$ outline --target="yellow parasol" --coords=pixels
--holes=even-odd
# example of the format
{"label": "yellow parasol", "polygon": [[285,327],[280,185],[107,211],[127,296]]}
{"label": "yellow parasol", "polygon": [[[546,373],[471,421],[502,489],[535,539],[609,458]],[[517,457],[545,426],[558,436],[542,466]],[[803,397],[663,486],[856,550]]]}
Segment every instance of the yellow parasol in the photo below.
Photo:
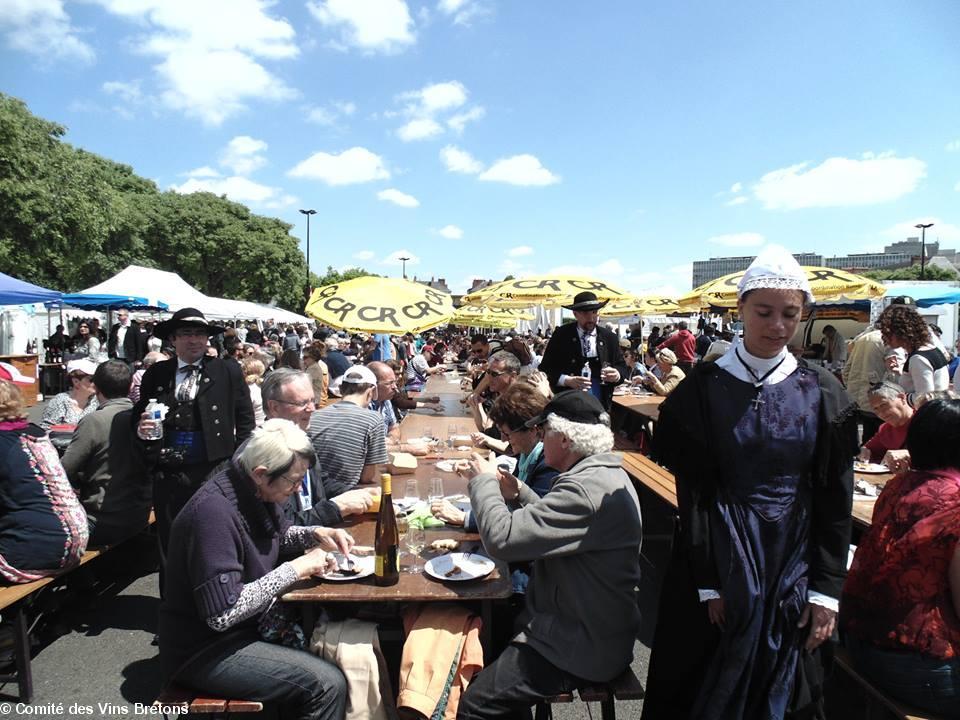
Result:
{"label": "yellow parasol", "polygon": [[631,294],[604,282],[584,277],[562,276],[549,276],[543,275],[509,280],[494,284],[464,296],[463,303],[491,307],[523,308],[538,305],[553,307],[572,304],[575,295],[584,291],[593,291],[600,300],[631,299]]}
{"label": "yellow parasol", "polygon": [[[886,291],[885,286],[868,278],[839,269],[811,266],[801,268],[806,272],[816,302],[825,302],[847,300],[860,300],[881,297]],[[740,271],[710,281],[681,296],[677,301],[681,308],[689,310],[699,310],[711,307],[732,308],[737,306],[737,285],[746,271]]]}
{"label": "yellow parasol", "polygon": [[600,312],[603,317],[623,317],[635,315],[650,315],[659,314],[668,315],[673,313],[690,312],[681,308],[676,301],[668,297],[654,296],[645,296],[641,297],[635,297],[628,300],[615,300],[606,305]]}
{"label": "yellow parasol", "polygon": [[535,318],[534,314],[518,308],[505,308],[470,305],[464,305],[456,309],[450,321],[453,324],[468,326],[501,328],[502,329],[514,327],[519,320],[531,320]]}
{"label": "yellow parasol", "polygon": [[452,299],[450,295],[421,284],[402,279],[365,276],[315,289],[305,308],[306,314],[329,326],[341,329],[374,333],[400,334],[408,332],[418,332],[446,323],[453,313]]}

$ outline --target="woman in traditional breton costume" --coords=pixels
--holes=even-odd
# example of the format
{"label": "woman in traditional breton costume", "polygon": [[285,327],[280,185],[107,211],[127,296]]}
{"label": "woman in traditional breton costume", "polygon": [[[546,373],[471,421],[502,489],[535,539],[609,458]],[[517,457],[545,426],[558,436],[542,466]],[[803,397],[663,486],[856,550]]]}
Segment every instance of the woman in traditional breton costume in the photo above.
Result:
{"label": "woman in traditional breton costume", "polygon": [[782,248],[769,246],[757,257],[738,285],[738,306],[745,337],[716,361],[698,364],[662,405],[654,439],[654,457],[676,474],[679,511],[678,535],[662,592],[644,709],[646,720],[677,718],[744,720],[821,717],[820,699],[823,643],[833,635],[849,544],[853,477],[852,464],[857,448],[855,405],[832,374],[795,358],[786,348],[799,323],[804,305],[812,301],[808,280],[794,258]]}

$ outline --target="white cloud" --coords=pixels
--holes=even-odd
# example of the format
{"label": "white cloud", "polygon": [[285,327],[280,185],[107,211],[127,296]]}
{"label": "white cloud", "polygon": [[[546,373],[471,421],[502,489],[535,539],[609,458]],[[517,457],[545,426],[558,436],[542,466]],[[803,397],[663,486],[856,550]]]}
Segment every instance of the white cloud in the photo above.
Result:
{"label": "white cloud", "polygon": [[796,209],[814,207],[835,207],[869,205],[895,200],[913,191],[926,175],[926,163],[916,158],[899,158],[889,153],[879,154],[865,153],[860,160],[840,157],[829,158],[819,165],[808,169],[809,163],[802,163],[772,171],[763,176],[753,188],[754,193],[767,209]]}
{"label": "white cloud", "polygon": [[362,147],[354,147],[336,155],[323,152],[317,152],[299,163],[286,174],[292,177],[320,180],[332,186],[362,183],[389,178],[390,174],[381,157]]}
{"label": "white cloud", "polygon": [[402,266],[403,262],[400,258],[406,258],[406,264],[409,266],[420,264],[420,258],[415,255],[411,252],[405,249],[401,249],[393,252],[386,256],[380,261],[382,265]]}
{"label": "white cloud", "polygon": [[462,239],[464,232],[460,227],[452,224],[445,226],[438,231],[438,234],[447,239]]}
{"label": "white cloud", "polygon": [[467,123],[473,121],[481,119],[485,116],[485,109],[480,106],[472,107],[468,112],[458,114],[448,118],[447,125],[458,134],[462,134]]}
{"label": "white cloud", "polygon": [[254,182],[248,178],[236,176],[221,178],[202,178],[192,177],[180,185],[171,185],[169,188],[181,194],[188,194],[196,192],[208,192],[218,195],[226,195],[230,200],[241,203],[247,203],[269,208],[284,208],[293,205],[297,202],[297,198],[283,193],[280,189]]}
{"label": "white cloud", "polygon": [[454,24],[468,26],[472,20],[489,12],[481,3],[476,0],[440,0],[437,4],[437,10],[444,15],[452,18]]}
{"label": "white cloud", "polygon": [[296,97],[297,93],[261,64],[260,60],[279,60],[293,58],[299,53],[293,27],[287,20],[270,16],[269,11],[272,4],[259,0],[104,0],[94,0],[108,11],[135,24],[141,34],[130,39],[128,45],[140,53],[161,59],[154,67],[161,88],[160,99],[166,106],[197,118],[209,125],[220,125],[227,119],[244,111],[251,100],[281,101]]}
{"label": "white cloud", "polygon": [[307,109],[307,115],[306,120],[312,123],[329,126],[335,125],[341,118],[353,115],[356,110],[356,106],[353,102],[343,101],[333,101],[326,107],[315,106]]}
{"label": "white cloud", "polygon": [[340,30],[340,42],[347,47],[354,47],[369,52],[394,52],[402,50],[416,41],[412,20],[407,4],[402,0],[320,0],[306,3],[309,11],[323,26]]}
{"label": "white cloud", "polygon": [[101,87],[106,94],[117,96],[122,100],[132,104],[138,103],[142,98],[141,81],[137,80],[132,82],[112,81],[104,82]]}
{"label": "white cloud", "polygon": [[434,120],[430,118],[421,118],[412,120],[397,130],[397,134],[400,139],[406,142],[430,138],[443,132],[443,128]]}
{"label": "white cloud", "polygon": [[410,208],[414,208],[420,205],[419,201],[413,196],[402,192],[396,189],[391,188],[380,191],[377,194],[378,199],[390,202],[401,207]]}
{"label": "white cloud", "polygon": [[960,152],[960,139],[949,142],[945,147],[946,152]]}
{"label": "white cloud", "polygon": [[484,170],[484,164],[475,159],[467,152],[452,145],[448,145],[441,150],[440,156],[448,171],[466,174],[477,174]]}
{"label": "white cloud", "polygon": [[743,233],[727,234],[719,235],[708,238],[707,242],[709,243],[731,247],[756,247],[764,244],[765,240],[764,236],[758,233],[752,232],[745,232]]}
{"label": "white cloud", "polygon": [[535,156],[528,154],[522,154],[499,160],[479,176],[480,180],[506,183],[521,186],[543,186],[550,185],[560,182],[561,178],[545,168]]}
{"label": "white cloud", "polygon": [[368,250],[364,250],[354,253],[352,257],[355,259],[363,261],[371,259],[375,256],[375,252]]}
{"label": "white cloud", "polygon": [[741,192],[743,187],[741,182],[736,182],[730,188],[729,192],[733,194],[737,194]]}
{"label": "white cloud", "polygon": [[261,154],[268,146],[266,142],[245,135],[233,137],[221,154],[220,165],[228,168],[238,175],[247,175],[266,164],[267,160]]}
{"label": "white cloud", "polygon": [[726,202],[725,205],[730,206],[736,206],[744,204],[749,201],[747,197],[742,195],[733,198]]}
{"label": "white cloud", "polygon": [[203,166],[183,173],[184,176],[192,178],[216,178],[221,177],[221,173],[209,166]]}
{"label": "white cloud", "polygon": [[513,258],[518,257],[529,256],[534,254],[533,248],[529,246],[518,246],[510,249],[508,252],[508,256]]}
{"label": "white cloud", "polygon": [[61,60],[91,63],[95,60],[95,53],[92,47],[79,38],[77,29],[72,26],[62,0],[4,0],[0,5],[0,32],[11,49],[36,55],[46,60]]}
{"label": "white cloud", "polygon": [[960,243],[960,226],[946,222],[938,217],[919,217],[914,219],[897,224],[883,231],[883,235],[897,241],[906,239],[908,237],[920,237],[922,231],[914,226],[921,224],[933,223],[933,227],[928,228],[926,232],[927,241],[946,243]]}
{"label": "white cloud", "polygon": [[[468,102],[468,92],[465,86],[456,80],[427,85],[418,90],[405,92],[397,96],[397,101],[403,104],[402,114],[410,119],[405,125],[398,129],[397,134],[403,141],[421,140],[441,134],[444,130],[442,121],[454,132],[461,135],[467,123],[478,120],[485,115],[485,110],[478,105],[463,112],[456,112]],[[390,117],[394,114],[387,112],[385,116]]]}

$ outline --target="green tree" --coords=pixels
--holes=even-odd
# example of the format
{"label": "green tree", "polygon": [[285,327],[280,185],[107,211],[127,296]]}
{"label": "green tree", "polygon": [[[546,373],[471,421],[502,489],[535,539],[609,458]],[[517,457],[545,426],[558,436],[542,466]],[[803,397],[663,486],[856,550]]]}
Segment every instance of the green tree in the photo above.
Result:
{"label": "green tree", "polygon": [[335,270],[332,266],[328,265],[325,275],[319,277],[311,272],[312,287],[316,288],[347,281],[358,277],[367,276],[378,276],[359,267],[353,267],[347,268],[341,271]]}
{"label": "green tree", "polygon": [[[891,270],[877,270],[864,272],[863,275],[872,279],[880,281],[887,280],[920,280],[920,265],[913,265],[908,267]],[[924,270],[924,280],[956,280],[958,277],[957,270],[927,265]]]}

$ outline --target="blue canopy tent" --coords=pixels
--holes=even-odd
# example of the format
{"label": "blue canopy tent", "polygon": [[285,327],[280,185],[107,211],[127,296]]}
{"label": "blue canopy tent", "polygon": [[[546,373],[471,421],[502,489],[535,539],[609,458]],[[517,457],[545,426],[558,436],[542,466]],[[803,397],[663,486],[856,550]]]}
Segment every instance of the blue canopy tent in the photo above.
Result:
{"label": "blue canopy tent", "polygon": [[64,294],[60,300],[62,304],[85,309],[101,311],[124,309],[141,309],[168,310],[168,304],[155,298],[135,296],[115,295],[107,294],[72,293]]}
{"label": "blue canopy tent", "polygon": [[14,305],[53,301],[57,300],[62,296],[61,292],[47,289],[4,274],[0,272],[0,305]]}
{"label": "blue canopy tent", "polygon": [[946,285],[896,285],[888,287],[885,297],[906,297],[912,299],[919,308],[926,308],[937,305],[960,303],[960,288]]}

